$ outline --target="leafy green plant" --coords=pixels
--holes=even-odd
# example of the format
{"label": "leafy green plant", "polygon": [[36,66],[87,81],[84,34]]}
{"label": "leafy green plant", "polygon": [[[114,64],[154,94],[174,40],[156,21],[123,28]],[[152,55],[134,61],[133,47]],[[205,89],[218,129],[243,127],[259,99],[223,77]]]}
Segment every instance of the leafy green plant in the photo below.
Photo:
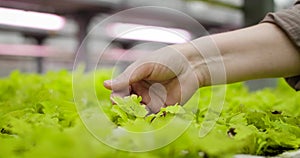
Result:
{"label": "leafy green plant", "polygon": [[[99,104],[116,129],[120,127],[136,131],[159,129],[176,117],[181,121],[191,120],[191,124],[185,132],[172,143],[162,148],[152,151],[139,153],[119,151],[108,146],[95,139],[86,129],[78,114],[73,97],[72,84],[72,74],[66,71],[54,72],[49,72],[43,75],[31,74],[23,74],[17,71],[8,77],[0,79],[0,157],[31,157],[59,157],[67,158],[80,157],[84,158],[109,157],[209,157],[231,157],[235,154],[270,155],[277,155],[285,151],[299,149],[300,145],[300,93],[295,92],[284,83],[281,79],[277,88],[260,90],[256,92],[249,92],[242,83],[227,85],[226,97],[223,109],[212,131],[204,137],[199,137],[199,130],[203,121],[209,105],[211,96],[211,88],[200,89],[200,100],[198,93],[188,102],[199,107],[197,111],[191,111],[188,107],[177,105],[164,107],[158,114],[149,114],[144,105],[140,105],[141,97],[134,95],[124,98],[112,98],[116,105],[110,103],[110,92],[102,86],[103,81],[110,78],[112,71],[100,70],[96,72],[85,74],[85,80],[81,83],[83,87],[93,81],[98,101],[94,102],[86,96],[86,105]],[[91,115],[97,112],[92,106],[87,106]],[[127,145],[131,145],[130,142],[123,142]]]}

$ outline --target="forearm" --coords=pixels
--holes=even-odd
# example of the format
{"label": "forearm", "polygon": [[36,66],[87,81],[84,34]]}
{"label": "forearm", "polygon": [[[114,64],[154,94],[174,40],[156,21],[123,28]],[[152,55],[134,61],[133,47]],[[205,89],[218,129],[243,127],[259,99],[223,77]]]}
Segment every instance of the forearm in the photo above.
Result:
{"label": "forearm", "polygon": [[[244,29],[200,38],[193,41],[189,44],[184,44],[181,50],[187,57],[198,76],[199,80],[201,86],[207,86],[213,84],[229,83],[261,78],[280,77],[286,77],[300,74],[300,55],[298,51],[281,30],[274,25],[266,23],[267,24],[261,24]],[[220,62],[223,62],[226,78],[213,83],[211,82],[212,76],[217,76],[220,72]]]}
{"label": "forearm", "polygon": [[300,54],[282,31],[278,28],[272,24],[261,24],[245,29],[229,33],[212,36],[217,45],[221,52],[224,62],[226,69],[227,78],[227,82],[233,82],[247,80],[251,79],[275,77],[285,77],[292,76],[300,74]]}

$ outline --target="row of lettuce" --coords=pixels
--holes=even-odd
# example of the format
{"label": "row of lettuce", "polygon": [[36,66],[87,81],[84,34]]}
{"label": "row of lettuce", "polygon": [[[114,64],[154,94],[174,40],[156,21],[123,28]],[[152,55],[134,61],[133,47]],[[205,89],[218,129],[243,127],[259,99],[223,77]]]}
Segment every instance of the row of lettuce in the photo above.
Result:
{"label": "row of lettuce", "polygon": [[[211,102],[212,88],[203,88],[187,103],[196,106],[197,110],[191,110],[186,106],[175,106],[164,108],[157,114],[148,115],[146,110],[139,104],[141,97],[133,96],[124,99],[120,98],[114,98],[118,105],[112,105],[110,101],[110,92],[102,86],[102,82],[111,76],[111,71],[105,70],[100,70],[96,72],[83,74],[83,79],[80,86],[85,87],[93,85],[97,99],[89,99],[93,96],[86,96],[86,110],[91,107],[90,113],[97,113],[96,107],[100,107],[113,124],[115,129],[121,128],[140,131],[148,129],[160,129],[175,118],[183,121],[188,120],[190,124],[183,134],[165,147],[146,152],[128,152],[115,149],[98,140],[86,129],[84,122],[80,119],[74,99],[72,74],[66,71],[50,72],[42,75],[34,74],[23,74],[17,71],[7,77],[0,80],[0,157],[31,157],[58,157],[70,158],[76,157],[80,158],[117,157],[216,157],[230,157],[235,154],[270,155],[277,155],[285,151],[298,149],[300,145],[300,94],[294,91],[286,85],[284,81],[280,80],[276,89],[266,89],[254,92],[248,92],[247,88],[241,83],[226,85],[226,94],[222,110],[210,132],[205,137],[199,137],[199,132]],[[95,122],[94,126],[102,127],[101,123]],[[131,141],[123,142],[130,146]],[[159,143],[159,139],[153,141]]]}

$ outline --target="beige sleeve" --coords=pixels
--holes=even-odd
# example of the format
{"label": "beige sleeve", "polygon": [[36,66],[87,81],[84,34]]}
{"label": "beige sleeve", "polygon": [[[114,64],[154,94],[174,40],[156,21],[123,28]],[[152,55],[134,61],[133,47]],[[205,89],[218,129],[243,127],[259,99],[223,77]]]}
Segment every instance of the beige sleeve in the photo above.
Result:
{"label": "beige sleeve", "polygon": [[[292,8],[278,12],[274,13],[269,13],[262,21],[262,23],[267,22],[272,23],[276,25],[284,31],[294,45],[296,46],[300,54],[300,0],[298,0]],[[286,78],[286,80],[290,86],[294,88],[296,91],[300,90],[300,75],[298,76],[297,76]]]}
{"label": "beige sleeve", "polygon": [[276,25],[283,30],[294,44],[300,51],[300,1],[295,2],[295,6],[289,9],[274,13],[270,13],[261,21],[263,22],[267,22],[272,23]]}

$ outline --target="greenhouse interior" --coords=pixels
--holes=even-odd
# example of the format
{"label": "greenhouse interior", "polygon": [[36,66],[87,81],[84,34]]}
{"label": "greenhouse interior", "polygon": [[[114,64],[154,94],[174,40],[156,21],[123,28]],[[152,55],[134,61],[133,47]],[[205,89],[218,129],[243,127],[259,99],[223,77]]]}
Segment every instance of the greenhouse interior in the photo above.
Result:
{"label": "greenhouse interior", "polygon": [[[136,158],[158,158],[163,157],[194,158],[300,158],[300,97],[299,68],[299,43],[294,45],[289,34],[277,27],[285,20],[283,14],[292,12],[288,24],[295,25],[296,38],[299,37],[299,21],[292,21],[300,12],[296,0],[102,0],[0,0],[0,154],[0,158],[105,158],[109,157]],[[275,18],[274,22],[263,22],[268,15]],[[238,56],[233,54],[224,57],[224,52],[237,51]],[[284,62],[271,60],[276,57]],[[252,58],[251,53],[257,55]]]}

